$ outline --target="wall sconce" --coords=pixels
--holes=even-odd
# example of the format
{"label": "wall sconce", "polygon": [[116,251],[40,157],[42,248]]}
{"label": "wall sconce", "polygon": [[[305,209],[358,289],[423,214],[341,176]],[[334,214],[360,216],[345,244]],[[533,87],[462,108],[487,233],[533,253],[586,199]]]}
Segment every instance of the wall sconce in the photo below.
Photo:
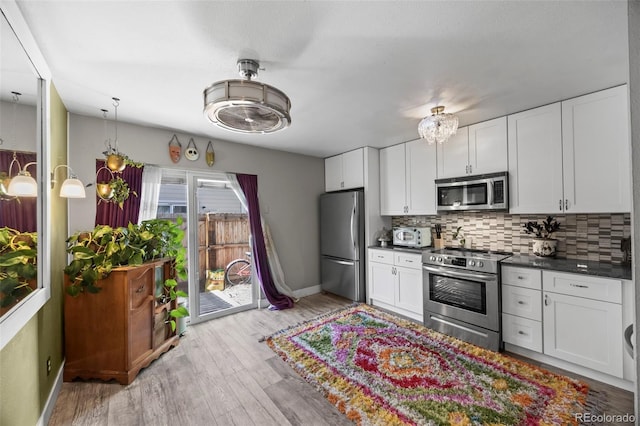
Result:
{"label": "wall sconce", "polygon": [[7,190],[7,195],[15,197],[37,197],[37,184],[35,180],[31,175],[27,169],[28,166],[38,164],[35,162],[29,162],[22,168],[19,161],[17,160],[15,152],[9,167],[9,175],[10,175],[13,164],[16,163],[19,171],[17,176],[13,177],[10,176],[10,180]]}
{"label": "wall sconce", "polygon": [[77,177],[71,168],[67,165],[62,165],[56,166],[51,174],[51,188],[53,189],[56,183],[55,174],[58,168],[62,167],[66,167],[69,171],[68,177],[63,182],[60,189],[60,196],[66,198],[85,198],[86,196],[85,189],[83,184]]}

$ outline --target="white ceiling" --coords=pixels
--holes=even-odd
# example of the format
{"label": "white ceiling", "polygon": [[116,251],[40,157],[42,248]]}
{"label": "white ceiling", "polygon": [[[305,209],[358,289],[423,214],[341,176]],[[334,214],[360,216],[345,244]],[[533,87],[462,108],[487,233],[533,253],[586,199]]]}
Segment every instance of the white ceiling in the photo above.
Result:
{"label": "white ceiling", "polygon": [[[112,96],[120,97],[119,120],[212,138],[323,157],[363,146],[383,147],[417,138],[417,123],[437,103],[459,116],[462,126],[617,85],[628,81],[627,1],[364,1],[342,2],[306,1],[102,1],[18,0],[19,6],[51,70],[55,86],[70,112],[102,118],[101,108],[108,108],[113,119]],[[240,58],[258,59],[263,69],[256,80],[282,89],[291,99],[292,127],[270,135],[237,134],[217,128],[203,116],[202,90],[215,81],[238,78],[236,62]]]}

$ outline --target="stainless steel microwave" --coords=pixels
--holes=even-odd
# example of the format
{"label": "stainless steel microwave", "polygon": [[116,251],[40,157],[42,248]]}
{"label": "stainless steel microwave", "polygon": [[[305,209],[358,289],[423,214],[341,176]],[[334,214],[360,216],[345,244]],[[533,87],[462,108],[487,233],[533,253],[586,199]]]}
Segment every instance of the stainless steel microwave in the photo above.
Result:
{"label": "stainless steel microwave", "polygon": [[508,211],[508,173],[506,172],[488,174],[435,180],[436,188],[436,203],[438,212],[459,211],[485,211],[489,210],[504,211]]}

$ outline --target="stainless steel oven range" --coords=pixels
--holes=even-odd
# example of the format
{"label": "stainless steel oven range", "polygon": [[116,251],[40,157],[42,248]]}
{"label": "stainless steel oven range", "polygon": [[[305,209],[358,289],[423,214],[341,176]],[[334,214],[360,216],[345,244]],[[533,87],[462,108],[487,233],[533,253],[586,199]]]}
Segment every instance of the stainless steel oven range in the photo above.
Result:
{"label": "stainless steel oven range", "polygon": [[440,332],[495,351],[503,350],[501,330],[501,312],[500,261],[510,256],[511,253],[449,248],[439,250],[423,250],[424,324],[428,327]]}

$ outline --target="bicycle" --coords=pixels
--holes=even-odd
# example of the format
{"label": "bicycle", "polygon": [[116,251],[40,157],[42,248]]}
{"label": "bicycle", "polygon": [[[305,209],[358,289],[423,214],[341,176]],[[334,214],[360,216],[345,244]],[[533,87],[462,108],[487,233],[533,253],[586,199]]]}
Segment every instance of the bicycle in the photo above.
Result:
{"label": "bicycle", "polygon": [[[251,282],[252,268],[252,263],[246,259],[235,259],[226,266],[224,275],[225,285],[229,287],[240,284],[247,284]],[[251,259],[251,252],[245,252],[246,256]]]}

